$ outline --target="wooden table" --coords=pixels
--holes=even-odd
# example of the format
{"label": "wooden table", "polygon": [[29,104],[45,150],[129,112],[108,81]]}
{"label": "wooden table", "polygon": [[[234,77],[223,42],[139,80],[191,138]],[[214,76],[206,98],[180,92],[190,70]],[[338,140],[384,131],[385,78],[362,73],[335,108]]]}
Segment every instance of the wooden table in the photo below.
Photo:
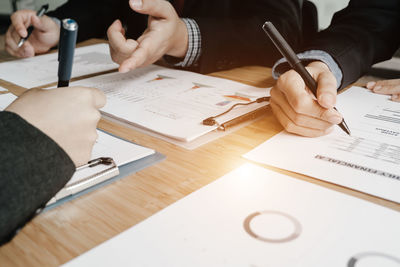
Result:
{"label": "wooden table", "polygon": [[[122,126],[102,120],[99,127],[113,134],[154,149],[167,156],[165,160],[134,174],[40,215],[31,222],[8,244],[0,248],[0,266],[55,266],[66,262],[120,233],[194,191],[215,180],[246,162],[241,156],[274,135],[280,132],[282,128],[268,108],[265,114],[257,121],[228,135],[192,151],[186,150],[177,146]],[[272,86],[274,82],[269,68],[254,66],[250,66],[226,71],[213,73],[214,76],[230,79],[256,86],[265,87]],[[296,178],[325,187],[400,211],[400,205],[395,203],[342,187],[301,175],[270,167],[269,168]],[[21,92],[21,88],[11,86],[11,91]]]}

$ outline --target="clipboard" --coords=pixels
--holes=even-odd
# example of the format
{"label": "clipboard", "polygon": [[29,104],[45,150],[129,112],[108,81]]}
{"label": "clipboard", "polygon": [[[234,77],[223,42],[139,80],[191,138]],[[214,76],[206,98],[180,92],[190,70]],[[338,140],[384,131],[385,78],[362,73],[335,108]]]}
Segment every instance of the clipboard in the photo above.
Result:
{"label": "clipboard", "polygon": [[[99,157],[90,161],[86,164],[77,168],[76,173],[81,173],[82,175],[77,179],[72,179],[45,205],[44,212],[71,200],[78,198],[83,195],[89,193],[114,182],[124,177],[132,174],[157,163],[165,159],[166,156],[154,150],[154,153],[129,162],[118,165],[115,157]],[[136,144],[112,134],[100,131],[110,136],[137,146]]]}
{"label": "clipboard", "polygon": [[118,175],[119,175],[119,169],[117,165],[112,158],[107,157],[99,158],[90,161],[85,165],[81,166],[76,169],[76,172],[78,172],[88,168],[92,168],[101,165],[106,167],[100,171],[78,180],[73,182],[66,185],[45,205],[47,206],[53,204],[67,197],[71,196],[75,194],[107,180]]}

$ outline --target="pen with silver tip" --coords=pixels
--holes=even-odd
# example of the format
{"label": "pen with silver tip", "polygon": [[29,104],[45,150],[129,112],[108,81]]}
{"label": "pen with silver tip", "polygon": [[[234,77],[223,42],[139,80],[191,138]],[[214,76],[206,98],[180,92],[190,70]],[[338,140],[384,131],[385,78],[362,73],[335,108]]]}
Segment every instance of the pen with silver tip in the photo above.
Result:
{"label": "pen with silver tip", "polygon": [[[315,97],[317,94],[317,83],[306,69],[300,60],[292,49],[275,27],[272,22],[266,21],[262,28],[271,40],[282,55],[288,62],[291,67],[301,76],[307,86],[314,95]],[[338,125],[341,129],[349,135],[351,134],[349,129],[344,119]],[[336,108],[333,109],[337,110]]]}
{"label": "pen with silver tip", "polygon": [[[27,36],[23,38],[21,38],[18,44],[18,48],[20,48],[25,42],[29,37],[33,31],[35,27],[31,26],[27,28]],[[48,10],[49,6],[50,5],[46,4],[39,9],[36,15],[39,17],[43,16],[46,11]]]}

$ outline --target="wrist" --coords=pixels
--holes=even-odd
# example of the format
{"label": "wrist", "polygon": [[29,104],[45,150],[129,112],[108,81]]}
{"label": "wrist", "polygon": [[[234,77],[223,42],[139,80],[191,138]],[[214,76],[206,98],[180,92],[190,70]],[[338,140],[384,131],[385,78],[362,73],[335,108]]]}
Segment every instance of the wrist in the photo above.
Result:
{"label": "wrist", "polygon": [[186,25],[181,19],[178,20],[178,25],[175,39],[172,46],[166,53],[166,55],[167,55],[179,58],[184,58],[188,50],[188,31]]}
{"label": "wrist", "polygon": [[329,71],[330,73],[330,70],[328,66],[328,65],[321,61],[314,61],[310,63],[309,62],[308,67],[311,67],[319,69],[323,71]]}

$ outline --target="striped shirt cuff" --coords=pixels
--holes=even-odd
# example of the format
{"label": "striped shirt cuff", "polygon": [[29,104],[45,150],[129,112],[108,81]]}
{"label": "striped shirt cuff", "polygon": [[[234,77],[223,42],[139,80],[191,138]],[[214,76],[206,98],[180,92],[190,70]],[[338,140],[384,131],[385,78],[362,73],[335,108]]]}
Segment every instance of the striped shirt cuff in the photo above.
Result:
{"label": "striped shirt cuff", "polygon": [[[309,60],[321,61],[326,64],[332,73],[335,77],[337,82],[337,88],[340,88],[342,82],[343,76],[342,70],[341,69],[334,59],[327,52],[320,50],[310,50],[296,55],[302,60],[306,60],[311,61]],[[283,74],[277,71],[277,67],[281,64],[285,63],[288,61],[284,58],[282,58],[275,63],[272,70],[272,75],[274,79],[278,79],[281,74]]]}
{"label": "striped shirt cuff", "polygon": [[188,67],[192,66],[196,64],[201,54],[201,36],[200,29],[198,25],[194,19],[182,18],[184,19],[182,19],[186,26],[188,31],[188,50],[183,60],[183,61],[174,64],[174,66],[179,67]]}

